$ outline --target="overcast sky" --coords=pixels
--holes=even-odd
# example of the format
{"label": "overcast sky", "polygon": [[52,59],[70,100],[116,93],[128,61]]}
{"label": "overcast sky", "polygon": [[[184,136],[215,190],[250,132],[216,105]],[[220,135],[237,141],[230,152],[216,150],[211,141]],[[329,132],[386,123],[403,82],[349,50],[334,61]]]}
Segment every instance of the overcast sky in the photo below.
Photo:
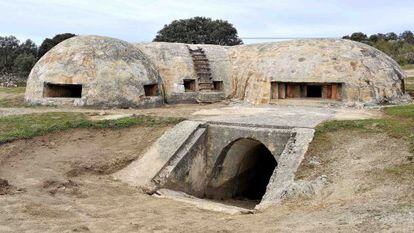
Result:
{"label": "overcast sky", "polygon": [[[89,34],[110,36],[133,42],[151,41],[159,29],[173,20],[198,16],[203,16],[227,20],[237,28],[240,37],[339,37],[357,31],[361,31],[370,34],[380,32],[384,33],[392,31],[399,33],[405,30],[414,30],[414,0],[263,0],[225,0],[221,1],[213,0],[192,0],[186,1],[168,0],[35,0],[0,0],[0,36],[15,35],[21,40],[31,38],[39,45],[45,37],[52,37],[56,34],[67,32],[84,35]],[[255,40],[244,40],[245,43],[262,42]]]}

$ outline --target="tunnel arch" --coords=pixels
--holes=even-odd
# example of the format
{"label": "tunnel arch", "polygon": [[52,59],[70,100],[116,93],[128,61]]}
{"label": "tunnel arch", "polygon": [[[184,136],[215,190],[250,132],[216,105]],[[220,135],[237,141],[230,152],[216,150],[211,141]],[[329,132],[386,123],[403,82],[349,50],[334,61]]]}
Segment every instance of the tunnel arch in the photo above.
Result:
{"label": "tunnel arch", "polygon": [[267,185],[274,170],[277,166],[277,161],[275,157],[265,144],[258,140],[253,138],[238,138],[230,143],[222,149],[213,167],[211,175],[207,186],[206,195],[208,198],[219,199],[240,199],[261,200],[266,191]]}

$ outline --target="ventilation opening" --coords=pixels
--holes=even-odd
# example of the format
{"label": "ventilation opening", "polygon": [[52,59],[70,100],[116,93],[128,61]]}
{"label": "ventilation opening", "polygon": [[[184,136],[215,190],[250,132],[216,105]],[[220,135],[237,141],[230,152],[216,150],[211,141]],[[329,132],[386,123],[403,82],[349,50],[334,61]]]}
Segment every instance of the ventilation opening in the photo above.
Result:
{"label": "ventilation opening", "polygon": [[194,92],[196,88],[196,85],[195,80],[191,79],[187,79],[183,80],[185,92]]}
{"label": "ventilation opening", "polygon": [[156,84],[150,84],[148,85],[144,85],[145,96],[157,96],[158,94],[158,85]]}
{"label": "ventilation opening", "polygon": [[316,85],[308,85],[307,87],[306,85],[307,91],[307,96],[305,97],[317,98],[321,98],[322,96],[322,86]]}
{"label": "ventilation opening", "polygon": [[214,90],[217,91],[222,91],[223,89],[223,81],[213,81]]}
{"label": "ventilation opening", "polygon": [[301,98],[321,98],[326,99],[341,100],[342,92],[342,83],[302,83],[280,82],[271,82],[270,92],[271,94],[270,98],[273,99]]}
{"label": "ventilation opening", "polygon": [[229,199],[254,201],[254,204],[259,203],[266,191],[266,188],[269,181],[277,164],[276,160],[270,151],[261,142],[251,139],[239,139],[228,147],[224,149],[214,169],[212,178],[209,184],[207,196],[211,198],[223,200]]}
{"label": "ventilation opening", "polygon": [[80,84],[58,84],[44,83],[43,97],[64,98],[81,98],[82,92],[82,85]]}

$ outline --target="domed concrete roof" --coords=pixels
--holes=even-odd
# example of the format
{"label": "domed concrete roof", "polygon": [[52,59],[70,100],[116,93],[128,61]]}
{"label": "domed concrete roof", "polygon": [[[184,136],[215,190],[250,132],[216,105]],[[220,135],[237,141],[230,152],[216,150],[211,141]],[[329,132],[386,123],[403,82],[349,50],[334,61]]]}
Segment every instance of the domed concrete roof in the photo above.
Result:
{"label": "domed concrete roof", "polygon": [[270,102],[270,81],[288,82],[331,83],[343,83],[343,101],[355,102],[376,103],[397,101],[405,95],[401,88],[402,80],[405,76],[398,64],[384,53],[370,46],[349,40],[333,39],[314,39],[310,40],[296,40],[280,42],[235,46],[230,48],[229,54],[232,65],[232,76],[234,96],[254,104]]}
{"label": "domed concrete roof", "polygon": [[[217,89],[227,97],[237,98],[253,104],[269,103],[280,98],[292,98],[315,97],[306,93],[317,91],[320,98],[339,100],[351,103],[375,104],[391,102],[397,103],[410,99],[405,93],[403,80],[406,76],[397,63],[385,54],[374,48],[364,44],[348,40],[332,39],[295,40],[287,41],[226,47],[214,45],[190,45],[175,43],[160,43],[132,44],[112,38],[96,36],[79,36],[64,41],[45,54],[33,68],[27,83],[26,101],[36,104],[66,104],[113,107],[150,107],[167,101],[171,103],[193,101],[197,99],[199,94],[207,93],[185,85],[192,85],[206,80],[199,80],[199,73],[210,73],[209,82],[217,83]],[[203,72],[198,71],[194,61],[202,56],[203,65],[197,68]],[[202,50],[202,55],[190,54],[195,50]]]}
{"label": "domed concrete roof", "polygon": [[[154,105],[163,102],[162,88],[156,88],[163,83],[154,66],[141,51],[130,44],[120,40],[106,37],[94,36],[77,36],[64,41],[53,48],[40,59],[31,71],[27,84],[26,95],[26,100],[32,103],[38,103],[42,104],[51,103],[59,104],[64,103],[79,105],[131,107],[146,105]],[[59,88],[72,87],[69,85],[82,85],[81,98],[56,98],[56,96],[48,97],[46,87],[48,84],[55,85]],[[146,96],[144,85],[150,85],[155,84],[150,97]]]}

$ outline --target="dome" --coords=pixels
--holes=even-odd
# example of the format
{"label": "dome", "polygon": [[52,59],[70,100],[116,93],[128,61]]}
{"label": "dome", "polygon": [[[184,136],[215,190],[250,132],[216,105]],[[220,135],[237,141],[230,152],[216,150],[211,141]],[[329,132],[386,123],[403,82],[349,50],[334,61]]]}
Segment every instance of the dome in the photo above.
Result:
{"label": "dome", "polygon": [[370,46],[349,40],[333,39],[314,39],[310,40],[296,40],[280,42],[246,45],[232,47],[229,54],[232,65],[233,96],[254,104],[269,103],[274,97],[272,82],[278,84],[289,85],[298,92],[298,96],[302,96],[300,88],[310,85],[319,85],[321,90],[329,85],[335,85],[335,91],[340,92],[337,97],[346,102],[380,103],[389,102],[397,102],[405,98],[403,80],[405,76],[398,64],[384,53]]}
{"label": "dome", "polygon": [[70,104],[82,106],[128,107],[153,106],[163,103],[162,82],[160,76],[154,66],[140,50],[128,43],[117,39],[97,36],[77,36],[64,41],[53,48],[39,60],[30,73],[27,84],[25,100],[34,104]]}

